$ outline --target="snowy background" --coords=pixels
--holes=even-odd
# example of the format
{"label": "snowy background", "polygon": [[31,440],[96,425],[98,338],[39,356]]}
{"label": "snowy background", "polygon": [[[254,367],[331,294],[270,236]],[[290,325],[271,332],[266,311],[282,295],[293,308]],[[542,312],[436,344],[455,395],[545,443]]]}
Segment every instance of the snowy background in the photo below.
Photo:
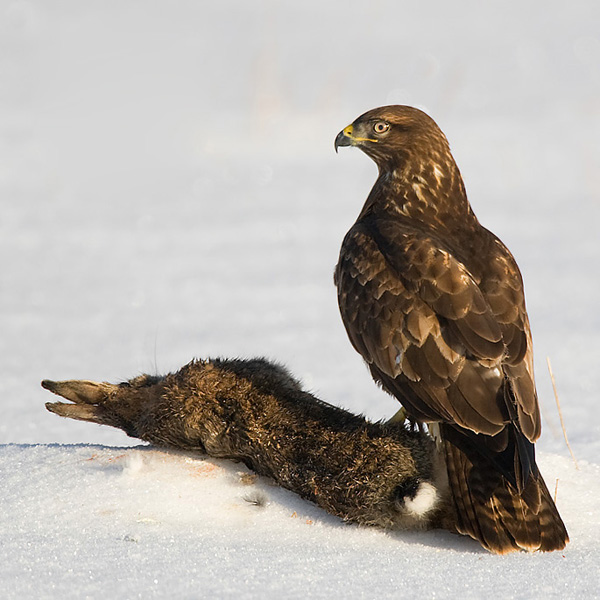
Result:
{"label": "snowy background", "polygon": [[[0,1],[0,475],[0,584],[5,598],[298,597],[480,597],[493,589],[499,598],[570,597],[599,594],[600,428],[596,420],[600,355],[600,4],[594,1],[412,2],[232,1]],[[140,445],[117,430],[58,419],[42,406],[52,397],[38,386],[41,379],[85,378],[118,382],[141,373],[174,371],[193,357],[262,355],[282,361],[321,398],[376,419],[392,416],[398,405],[377,388],[344,335],[331,276],[341,241],[359,211],[377,172],[373,163],[359,151],[332,151],[335,134],[365,110],[385,103],[413,104],[431,113],[448,137],[479,219],[503,239],[519,261],[525,280],[545,430],[537,449],[549,489],[555,489],[572,541],[564,553],[493,557],[475,543],[443,532],[393,534],[350,527],[263,480],[249,491],[239,483],[240,465],[157,451]],[[545,358],[551,357],[567,429],[580,469],[576,470],[563,441]],[[269,504],[259,509],[243,498],[264,493]]]}

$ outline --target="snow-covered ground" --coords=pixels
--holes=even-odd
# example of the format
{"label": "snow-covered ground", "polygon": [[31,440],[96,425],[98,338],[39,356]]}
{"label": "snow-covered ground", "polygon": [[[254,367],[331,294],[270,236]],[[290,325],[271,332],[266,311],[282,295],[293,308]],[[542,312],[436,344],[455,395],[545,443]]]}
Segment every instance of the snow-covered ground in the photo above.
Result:
{"label": "snow-covered ground", "polygon": [[[473,597],[559,598],[600,595],[600,515],[600,427],[595,419],[598,402],[600,262],[600,4],[591,1],[551,2],[303,2],[140,2],[0,1],[0,403],[0,584],[6,598],[203,597],[336,597]],[[43,410],[49,394],[38,386],[41,379],[85,378],[118,381],[140,373],[173,371],[195,356],[267,356],[284,362],[321,398],[375,418],[388,418],[398,405],[376,388],[346,338],[337,310],[332,274],[342,236],[354,220],[375,177],[375,166],[357,150],[333,152],[334,135],[363,111],[385,103],[408,103],[426,109],[447,133],[479,219],[508,243],[524,272],[545,430],[537,449],[549,489],[554,489],[572,540],[564,553],[494,557],[470,541],[442,532],[393,534],[350,527],[265,481],[243,486],[240,465],[145,448],[116,430],[59,419]],[[545,357],[551,358],[568,434],[581,469],[576,470],[563,442]]]}
{"label": "snow-covered ground", "polygon": [[3,481],[1,524],[3,598],[226,598],[373,597],[481,599],[486,590],[496,598],[593,598],[598,596],[598,525],[597,491],[600,468],[587,463],[576,472],[567,457],[542,455],[541,470],[559,479],[559,506],[574,541],[565,553],[492,556],[472,540],[443,531],[391,533],[349,526],[294,495],[263,480],[253,485],[243,485],[240,474],[249,472],[238,464],[159,451],[145,446],[131,448],[79,445],[7,445],[0,452]]}

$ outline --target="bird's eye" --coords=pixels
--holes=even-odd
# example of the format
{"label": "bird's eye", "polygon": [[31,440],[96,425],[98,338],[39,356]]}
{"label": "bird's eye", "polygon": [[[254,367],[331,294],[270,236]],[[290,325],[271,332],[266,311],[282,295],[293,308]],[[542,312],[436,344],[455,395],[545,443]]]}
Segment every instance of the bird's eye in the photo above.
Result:
{"label": "bird's eye", "polygon": [[378,121],[373,124],[373,131],[378,134],[380,134],[384,133],[389,130],[390,124],[384,121]]}

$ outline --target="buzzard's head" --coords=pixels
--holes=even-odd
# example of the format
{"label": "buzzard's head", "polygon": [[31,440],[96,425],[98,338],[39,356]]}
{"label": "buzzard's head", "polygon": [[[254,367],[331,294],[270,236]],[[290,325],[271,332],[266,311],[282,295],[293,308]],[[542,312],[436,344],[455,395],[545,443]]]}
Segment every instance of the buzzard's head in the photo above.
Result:
{"label": "buzzard's head", "polygon": [[428,115],[416,108],[399,105],[376,108],[363,114],[339,133],[335,140],[335,149],[341,146],[357,146],[375,161],[381,170],[393,169],[407,165],[411,157],[432,158],[438,163],[450,155],[447,140],[435,122]]}

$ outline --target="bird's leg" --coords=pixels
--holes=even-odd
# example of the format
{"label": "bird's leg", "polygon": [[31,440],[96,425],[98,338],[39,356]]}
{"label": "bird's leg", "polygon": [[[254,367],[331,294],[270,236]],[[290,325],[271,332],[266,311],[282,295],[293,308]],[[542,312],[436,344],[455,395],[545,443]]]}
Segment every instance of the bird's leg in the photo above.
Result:
{"label": "bird's leg", "polygon": [[388,423],[404,423],[407,419],[408,416],[405,408],[402,406],[388,421]]}

